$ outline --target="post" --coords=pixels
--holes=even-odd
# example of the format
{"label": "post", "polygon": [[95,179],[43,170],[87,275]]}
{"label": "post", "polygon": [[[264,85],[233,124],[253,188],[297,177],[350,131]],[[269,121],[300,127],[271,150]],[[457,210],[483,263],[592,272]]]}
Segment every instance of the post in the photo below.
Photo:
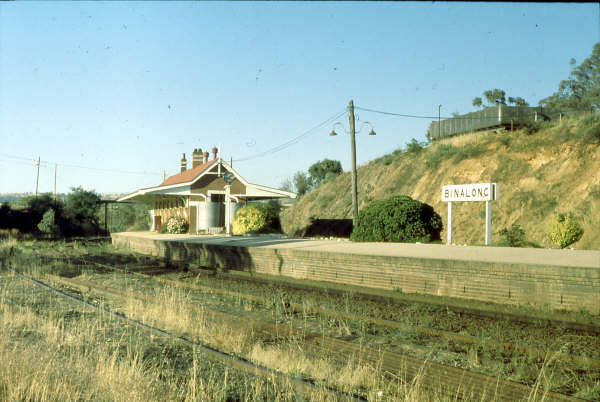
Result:
{"label": "post", "polygon": [[108,217],[107,210],[107,204],[109,203],[104,203],[104,212],[105,230],[105,235],[108,235],[108,226],[107,215]]}
{"label": "post", "polygon": [[448,210],[447,229],[447,245],[452,245],[452,202],[448,202]]}
{"label": "post", "polygon": [[57,198],[56,189],[56,184],[57,168],[57,164],[55,164],[54,171],[54,198],[55,202]]}
{"label": "post", "polygon": [[38,192],[39,174],[40,162],[40,157],[38,157],[37,164],[37,171],[36,182],[35,195],[37,198]]}
{"label": "post", "polygon": [[485,228],[486,226],[485,245],[487,246],[491,245],[491,229],[492,231],[491,224],[491,212],[492,214],[491,207],[491,203],[488,199],[486,202],[486,223]]}
{"label": "post", "polygon": [[226,234],[231,234],[231,201],[230,197],[231,185],[226,185],[225,188],[225,218]]}
{"label": "post", "polygon": [[440,103],[438,106],[438,139],[441,139],[441,109],[442,105]]}
{"label": "post", "polygon": [[348,108],[349,114],[349,122],[351,142],[351,148],[352,186],[352,200],[353,222],[354,227],[356,227],[358,215],[357,192],[357,183],[356,160],[356,155],[355,132],[355,123],[354,108],[353,101],[350,99]]}

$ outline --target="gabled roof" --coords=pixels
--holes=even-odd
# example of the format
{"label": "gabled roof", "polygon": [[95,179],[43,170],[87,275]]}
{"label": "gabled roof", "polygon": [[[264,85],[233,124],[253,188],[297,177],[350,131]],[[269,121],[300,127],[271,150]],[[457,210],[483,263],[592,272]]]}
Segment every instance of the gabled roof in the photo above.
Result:
{"label": "gabled roof", "polygon": [[215,163],[218,159],[214,159],[196,167],[171,176],[164,180],[159,186],[160,187],[170,185],[190,182],[191,181]]}
{"label": "gabled roof", "polygon": [[157,195],[194,195],[190,193],[190,186],[206,174],[219,162],[224,170],[231,172],[242,184],[246,186],[247,197],[253,199],[283,198],[282,197],[296,198],[296,194],[294,193],[250,183],[241,177],[231,166],[221,159],[217,158],[206,163],[169,177],[158,186],[141,189],[135,192],[119,198],[118,201],[122,201],[134,199],[141,200],[148,200],[150,196]]}

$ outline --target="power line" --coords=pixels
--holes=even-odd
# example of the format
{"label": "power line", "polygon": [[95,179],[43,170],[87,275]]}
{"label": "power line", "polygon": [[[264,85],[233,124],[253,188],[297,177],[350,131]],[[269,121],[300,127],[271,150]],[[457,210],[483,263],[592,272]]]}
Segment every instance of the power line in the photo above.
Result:
{"label": "power line", "polygon": [[296,137],[295,137],[288,141],[277,146],[262,152],[244,158],[236,159],[232,161],[239,162],[248,161],[254,159],[266,156],[266,155],[276,153],[297,143],[303,138],[311,134],[316,130],[331,122],[345,114],[347,110],[343,110],[343,111],[329,118],[308,130]]}
{"label": "power line", "polygon": [[[149,175],[156,176],[160,176],[160,173],[152,172],[148,172],[130,171],[114,169],[101,168],[86,166],[64,163],[55,162],[47,161],[41,161],[40,163],[42,167],[50,167],[51,165],[55,165],[65,167],[83,169],[106,172],[129,174]],[[29,164],[37,166],[38,160],[34,158],[30,158],[2,153],[0,153],[0,156],[14,160],[0,159],[12,163]],[[23,162],[28,160],[30,163]]]}
{"label": "power line", "polygon": [[401,117],[414,118],[438,119],[438,116],[433,116],[413,115],[405,114],[382,111],[366,108],[355,106],[355,109],[376,113]]}
{"label": "power line", "polygon": [[[463,116],[436,116],[414,115],[406,114],[389,112],[366,108],[355,106],[355,109],[376,113],[395,116],[399,117],[414,118],[420,118],[425,119],[438,120],[438,117],[442,119],[465,120],[487,120],[491,118],[484,116],[482,117],[474,117],[462,115]],[[519,114],[518,117],[531,117],[535,116],[535,112],[525,112]],[[503,106],[510,107],[512,106],[504,105]],[[470,113],[478,113],[478,111]]]}

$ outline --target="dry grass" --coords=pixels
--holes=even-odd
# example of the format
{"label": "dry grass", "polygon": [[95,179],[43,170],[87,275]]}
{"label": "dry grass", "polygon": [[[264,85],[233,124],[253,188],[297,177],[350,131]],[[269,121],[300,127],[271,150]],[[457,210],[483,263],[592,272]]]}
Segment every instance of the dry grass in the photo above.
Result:
{"label": "dry grass", "polygon": [[[358,167],[358,200],[360,209],[372,201],[403,194],[431,205],[442,217],[446,228],[446,204],[441,202],[442,185],[497,181],[499,188],[499,199],[493,204],[493,242],[499,242],[498,231],[517,222],[525,231],[527,240],[545,247],[552,247],[545,234],[546,224],[554,212],[572,211],[581,219],[585,232],[581,240],[572,247],[579,249],[600,249],[600,200],[593,190],[600,185],[600,146],[586,142],[579,134],[582,118],[563,119],[560,124],[550,125],[531,135],[525,135],[523,130],[468,134],[442,140],[414,155],[390,154]],[[344,174],[320,186],[301,198],[295,205],[282,213],[282,226],[286,233],[293,233],[308,225],[311,217],[325,219],[351,219],[350,177]],[[453,238],[456,244],[484,244],[484,216],[482,203],[457,203],[453,211]],[[526,200],[521,196],[524,191],[531,195]]]}
{"label": "dry grass", "polygon": [[[8,279],[5,272],[0,272],[0,361],[7,363],[0,367],[0,400],[87,400],[91,399],[110,400],[287,400],[296,399],[295,384],[270,378],[257,378],[210,362],[199,352],[139,330],[127,329],[125,324],[94,313],[84,314],[81,307],[65,306],[59,298],[15,278]],[[125,282],[117,275],[84,275],[79,277],[131,288],[131,292],[139,292],[158,298],[152,302],[100,293],[81,287],[82,297],[95,301],[103,301],[112,310],[175,334],[295,377],[308,378],[337,390],[366,397],[370,400],[418,401],[423,400],[454,400],[464,393],[458,387],[454,398],[444,392],[423,387],[423,372],[415,378],[398,378],[351,355],[342,363],[312,350],[297,339],[265,339],[261,334],[227,325],[192,305],[197,302],[189,291],[167,287],[145,288],[133,280]],[[548,372],[542,369],[530,400],[542,400],[552,379],[546,378]],[[352,331],[348,322],[334,322],[341,337]],[[332,396],[321,392],[306,396],[311,400],[330,400]],[[29,307],[20,308],[10,304],[15,298]],[[239,302],[238,310],[251,311],[253,307]],[[45,268],[31,264],[30,272],[43,272]],[[73,253],[84,253],[85,247],[76,244]],[[277,317],[287,321],[286,311],[281,310]],[[474,365],[480,363],[476,352],[472,354]],[[491,398],[476,396],[469,400],[487,400]]]}

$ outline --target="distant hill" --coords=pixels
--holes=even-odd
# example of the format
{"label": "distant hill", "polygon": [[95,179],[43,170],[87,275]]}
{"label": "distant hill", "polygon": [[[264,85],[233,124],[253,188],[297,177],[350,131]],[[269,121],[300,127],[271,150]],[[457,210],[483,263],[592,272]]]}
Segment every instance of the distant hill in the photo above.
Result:
{"label": "distant hill", "polygon": [[[359,210],[371,201],[395,195],[404,194],[429,204],[441,215],[446,227],[447,205],[441,202],[442,185],[484,182],[497,182],[499,198],[492,205],[493,243],[499,240],[498,231],[517,222],[524,229],[527,239],[545,247],[551,246],[545,236],[545,228],[554,213],[571,211],[581,218],[585,233],[583,238],[573,246],[578,249],[600,249],[600,126],[599,119],[589,115],[564,119],[559,123],[540,123],[532,127],[520,130],[469,134],[441,140],[417,152],[396,151],[365,164],[358,169],[358,192]],[[350,173],[345,173],[324,183],[304,196],[293,206],[282,212],[282,227],[286,233],[299,233],[309,225],[312,219],[332,219],[351,218],[351,192]],[[457,244],[484,244],[485,202],[453,203],[453,241]]]}

